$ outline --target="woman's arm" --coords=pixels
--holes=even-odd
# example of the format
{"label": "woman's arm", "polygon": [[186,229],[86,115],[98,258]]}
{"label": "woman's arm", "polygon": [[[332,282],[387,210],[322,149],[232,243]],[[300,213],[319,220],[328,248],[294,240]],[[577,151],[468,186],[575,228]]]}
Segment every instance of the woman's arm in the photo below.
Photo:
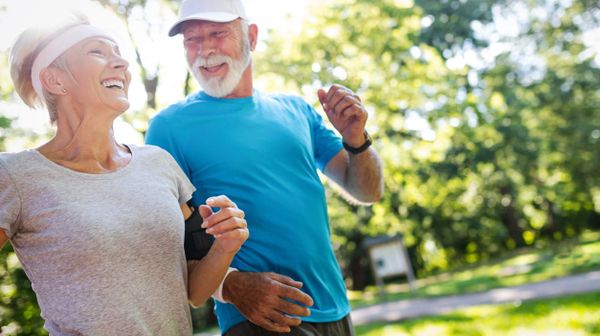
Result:
{"label": "woman's arm", "polygon": [[[201,205],[199,210],[203,220],[202,226],[206,228],[208,234],[215,236],[215,241],[206,256],[200,260],[188,260],[188,297],[192,305],[196,307],[201,305],[210,297],[220,284],[223,279],[234,256],[249,235],[243,211],[237,208],[235,204],[225,196],[207,198],[206,205]],[[182,205],[182,211],[186,219],[191,215],[191,211],[187,205]],[[213,213],[212,208],[220,208],[220,210]]]}

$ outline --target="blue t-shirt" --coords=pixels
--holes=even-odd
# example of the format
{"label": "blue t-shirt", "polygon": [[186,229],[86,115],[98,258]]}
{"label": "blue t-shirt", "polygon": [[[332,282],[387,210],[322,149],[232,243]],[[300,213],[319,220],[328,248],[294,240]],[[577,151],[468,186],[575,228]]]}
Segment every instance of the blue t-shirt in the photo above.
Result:
{"label": "blue t-shirt", "polygon": [[[327,164],[342,148],[341,139],[325,126],[320,115],[301,98],[287,95],[268,95],[255,90],[250,97],[227,99],[214,98],[202,92],[190,96],[184,100],[165,109],[152,120],[146,136],[146,143],[160,146],[172,154],[197,189],[193,196],[193,203],[198,206],[211,196],[224,194],[234,201],[245,213],[250,232],[250,236],[235,257],[232,266],[242,271],[279,273],[304,283],[302,290],[314,299],[310,316],[302,319],[312,322],[329,322],[341,319],[350,312],[342,275],[331,245],[325,192],[316,169],[323,170]],[[216,302],[216,312],[222,332],[245,320],[233,305]]]}

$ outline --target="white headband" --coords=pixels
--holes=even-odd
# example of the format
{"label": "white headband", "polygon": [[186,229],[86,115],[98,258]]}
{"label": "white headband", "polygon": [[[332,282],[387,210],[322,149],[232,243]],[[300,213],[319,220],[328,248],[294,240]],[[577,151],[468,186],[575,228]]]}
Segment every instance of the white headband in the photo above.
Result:
{"label": "white headband", "polygon": [[81,24],[69,29],[52,40],[36,57],[32,66],[31,76],[33,88],[40,99],[44,102],[43,88],[40,79],[40,72],[47,67],[63,53],[68,49],[77,43],[87,38],[96,36],[108,38],[114,40],[112,36],[102,29],[86,24]]}

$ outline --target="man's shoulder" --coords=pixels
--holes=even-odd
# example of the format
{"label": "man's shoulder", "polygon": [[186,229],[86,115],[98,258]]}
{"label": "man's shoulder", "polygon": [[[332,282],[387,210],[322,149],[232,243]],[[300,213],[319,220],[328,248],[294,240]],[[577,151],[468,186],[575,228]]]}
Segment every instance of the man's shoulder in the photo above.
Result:
{"label": "man's shoulder", "polygon": [[312,107],[304,98],[297,95],[292,94],[280,93],[274,93],[270,94],[264,94],[265,99],[269,100],[276,104],[280,105],[291,111],[300,112],[304,114],[308,113],[312,111]]}
{"label": "man's shoulder", "polygon": [[191,105],[195,102],[194,95],[191,95],[174,103],[161,110],[154,118],[168,119],[177,115],[184,111]]}
{"label": "man's shoulder", "polygon": [[292,103],[300,105],[306,105],[307,103],[303,98],[297,95],[285,93],[270,93],[268,94],[264,94],[267,99],[271,99],[278,102],[283,103]]}

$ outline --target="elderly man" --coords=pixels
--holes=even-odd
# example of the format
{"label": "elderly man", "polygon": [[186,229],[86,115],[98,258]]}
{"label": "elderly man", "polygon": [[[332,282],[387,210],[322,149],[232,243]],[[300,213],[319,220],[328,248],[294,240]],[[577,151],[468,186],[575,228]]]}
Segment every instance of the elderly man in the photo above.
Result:
{"label": "elderly man", "polygon": [[238,0],[187,0],[182,3],[179,19],[169,31],[170,37],[182,33],[186,59],[190,69],[203,89],[159,113],[151,122],[146,141],[164,148],[172,154],[197,189],[192,200],[198,204],[211,195],[226,194],[244,211],[251,235],[233,261],[232,266],[222,285],[222,292],[215,293],[216,311],[221,329],[225,335],[264,335],[272,332],[289,333],[293,335],[353,335],[344,281],[331,246],[325,193],[317,172],[321,171],[359,202],[370,203],[379,200],[383,191],[381,162],[365,129],[368,114],[358,96],[344,86],[334,85],[327,90],[319,89],[317,94],[327,116],[342,138],[326,127],[322,118],[311,106],[299,97],[264,93],[254,89],[251,54],[257,43],[257,25],[248,23],[242,3]]}

